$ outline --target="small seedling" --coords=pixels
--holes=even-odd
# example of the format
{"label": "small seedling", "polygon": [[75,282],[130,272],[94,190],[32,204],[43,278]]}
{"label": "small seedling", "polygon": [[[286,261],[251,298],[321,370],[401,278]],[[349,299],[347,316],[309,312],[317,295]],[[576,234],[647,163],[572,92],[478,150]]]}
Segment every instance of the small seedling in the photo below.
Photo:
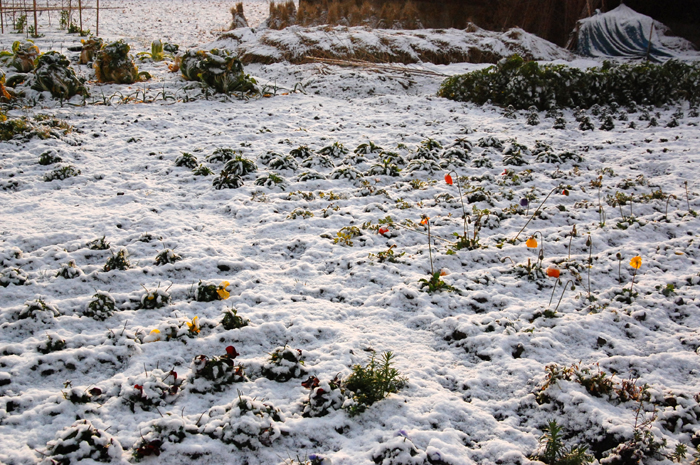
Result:
{"label": "small seedling", "polygon": [[159,266],[167,264],[172,264],[178,261],[182,260],[182,257],[174,252],[173,250],[169,249],[165,249],[159,253],[155,258],[155,265]]}
{"label": "small seedling", "polygon": [[105,238],[107,236],[102,236],[102,237],[94,240],[87,243],[87,247],[91,250],[108,250],[110,247],[109,241],[108,243]]}
{"label": "small seedling", "polygon": [[430,279],[420,279],[419,281],[421,290],[425,290],[425,292],[432,293],[442,291],[457,291],[454,287],[444,282],[441,278],[441,272],[436,272],[432,274]]}

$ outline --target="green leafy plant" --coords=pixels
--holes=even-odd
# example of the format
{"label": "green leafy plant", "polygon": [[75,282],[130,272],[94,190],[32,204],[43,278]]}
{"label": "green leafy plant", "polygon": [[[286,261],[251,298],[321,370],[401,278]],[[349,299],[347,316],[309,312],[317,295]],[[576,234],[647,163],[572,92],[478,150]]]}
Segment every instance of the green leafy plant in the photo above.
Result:
{"label": "green leafy plant", "polygon": [[122,446],[116,439],[104,431],[99,430],[88,420],[77,420],[70,426],[65,428],[57,433],[56,438],[46,443],[46,450],[43,454],[53,463],[64,465],[78,462],[84,459],[99,462],[109,462],[121,460],[123,452]]}
{"label": "green leafy plant", "polygon": [[26,272],[18,268],[8,268],[0,271],[0,286],[5,287],[9,286],[11,284],[18,286],[25,285],[29,278]]}
{"label": "green leafy plant", "polygon": [[191,169],[195,169],[198,165],[198,161],[195,155],[185,152],[184,152],[175,159],[175,165],[179,167],[185,167]]}
{"label": "green leafy plant", "polygon": [[37,351],[45,355],[46,354],[63,350],[66,346],[66,341],[57,336],[53,336],[47,333],[47,340],[41,343],[37,347]]}
{"label": "green leafy plant", "polygon": [[18,16],[17,16],[14,22],[13,26],[16,33],[24,33],[24,30],[27,24],[27,18],[26,14],[22,14]]}
{"label": "green leafy plant", "polygon": [[305,219],[313,217],[314,215],[311,211],[303,209],[304,208],[297,208],[291,212],[287,217],[287,219],[295,219],[300,218]]}
{"label": "green leafy plant", "polygon": [[155,264],[158,266],[175,263],[178,261],[182,260],[182,257],[174,252],[173,250],[169,249],[165,249],[156,255],[155,260]]}
{"label": "green leafy plant", "polygon": [[362,235],[361,231],[355,226],[348,226],[340,229],[336,234],[337,237],[333,238],[333,243],[347,246],[352,247],[353,245],[352,238],[358,237]]}
{"label": "green leafy plant", "polygon": [[112,254],[108,259],[104,267],[103,266],[103,271],[107,272],[113,270],[126,270],[132,266],[128,260],[128,251],[125,249],[121,249],[116,254]]}
{"label": "green leafy plant", "polygon": [[225,189],[236,189],[241,187],[245,184],[240,176],[235,174],[229,171],[224,170],[220,172],[219,176],[215,177],[212,182],[213,187],[218,190]]}
{"label": "green leafy plant", "polygon": [[226,281],[221,282],[219,285],[208,283],[204,283],[200,280],[194,295],[196,301],[201,302],[208,302],[227,299],[230,295],[227,288],[230,284]]}
{"label": "green leafy plant", "polygon": [[444,282],[441,278],[440,272],[436,272],[432,274],[430,279],[423,279],[425,278],[419,280],[421,290],[425,290],[425,292],[432,293],[442,291],[457,291],[454,287]]}
{"label": "green leafy plant", "polygon": [[39,164],[44,166],[59,163],[62,161],[62,158],[54,153],[53,151],[46,151],[41,154],[39,158]]}
{"label": "green leafy plant", "polygon": [[116,301],[107,291],[98,291],[92,296],[92,300],[88,304],[82,315],[99,320],[104,320],[111,316],[116,309]]}
{"label": "green leafy plant", "polygon": [[67,263],[62,265],[59,271],[57,272],[56,277],[62,277],[65,279],[74,279],[84,274],[82,271],[76,264],[75,260],[71,260]]}
{"label": "green leafy plant", "polygon": [[170,286],[164,290],[160,290],[159,287],[156,290],[152,291],[144,287],[145,293],[141,296],[140,303],[142,309],[153,309],[160,308],[164,307],[169,304],[171,300],[171,296],[168,292]]}
{"label": "green leafy plant", "polygon": [[56,169],[44,175],[44,182],[50,182],[56,180],[63,180],[67,179],[71,177],[75,177],[80,175],[82,172],[71,165],[67,165]]}
{"label": "green leafy plant", "polygon": [[208,167],[204,165],[200,164],[197,168],[193,169],[193,174],[196,176],[206,176],[213,175],[214,173],[211,168]]}
{"label": "green leafy plant", "polygon": [[250,320],[238,315],[236,308],[230,308],[225,310],[224,310],[222,319],[221,323],[225,330],[239,329],[249,325]]}
{"label": "green leafy plant", "polygon": [[368,143],[363,143],[357,146],[353,153],[360,154],[365,154],[363,155],[374,153],[382,152],[384,149],[378,146],[371,141],[366,142]]}
{"label": "green leafy plant", "polygon": [[375,254],[369,253],[369,260],[375,260],[380,263],[388,262],[393,263],[400,263],[399,259],[406,254],[402,251],[399,255],[394,252],[395,244],[392,244],[387,250],[378,252]]}
{"label": "green leafy plant", "polygon": [[287,187],[287,183],[284,178],[275,173],[271,172],[260,176],[253,182],[257,185],[266,187],[270,188],[279,187],[283,192]]}
{"label": "green leafy plant", "polygon": [[311,391],[308,398],[304,403],[302,417],[321,417],[327,415],[332,410],[337,410],[341,408],[344,401],[342,382],[338,375],[332,381],[320,381],[316,376],[311,376],[300,384]]}
{"label": "green leafy plant", "polygon": [[349,151],[341,142],[335,142],[330,145],[324,147],[317,152],[321,155],[337,158],[346,155]]}
{"label": "green leafy plant", "polygon": [[543,448],[539,455],[542,461],[548,465],[581,465],[593,462],[595,457],[587,453],[588,447],[584,445],[569,446],[565,446],[563,439],[562,427],[557,424],[555,419],[549,421],[543,435],[540,439]]}
{"label": "green leafy plant", "polygon": [[87,248],[91,250],[107,250],[110,248],[110,244],[106,240],[106,236],[102,236],[101,238],[98,238],[91,241],[86,244]]}
{"label": "green leafy plant", "polygon": [[25,302],[25,307],[18,313],[18,320],[30,318],[35,319],[46,319],[45,317],[51,318],[59,316],[60,313],[57,307],[47,302],[41,298],[38,298],[32,301]]}
{"label": "green leafy plant", "polygon": [[378,361],[374,353],[367,364],[363,366],[359,364],[353,366],[352,373],[344,380],[343,385],[347,390],[352,392],[352,402],[347,406],[349,413],[353,416],[363,412],[369,406],[385,398],[392,393],[396,393],[406,385],[407,381],[394,366],[394,355],[390,350],[381,355]]}
{"label": "green leafy plant", "polygon": [[141,52],[136,55],[141,59],[150,59],[155,62],[163,61],[167,57],[171,57],[171,55],[164,52],[164,44],[159,38],[151,42],[151,52]]}

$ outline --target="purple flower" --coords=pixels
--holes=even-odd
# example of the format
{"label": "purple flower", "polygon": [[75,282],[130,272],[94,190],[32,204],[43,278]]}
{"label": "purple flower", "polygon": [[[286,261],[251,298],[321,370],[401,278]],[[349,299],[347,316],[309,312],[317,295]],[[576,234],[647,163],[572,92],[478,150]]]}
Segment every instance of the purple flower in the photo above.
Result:
{"label": "purple flower", "polygon": [[397,432],[397,436],[402,436],[407,438],[407,436],[408,436],[406,431],[404,430],[400,430]]}
{"label": "purple flower", "polygon": [[527,207],[529,204],[529,202],[527,198],[522,198],[520,201],[520,206],[525,207]]}

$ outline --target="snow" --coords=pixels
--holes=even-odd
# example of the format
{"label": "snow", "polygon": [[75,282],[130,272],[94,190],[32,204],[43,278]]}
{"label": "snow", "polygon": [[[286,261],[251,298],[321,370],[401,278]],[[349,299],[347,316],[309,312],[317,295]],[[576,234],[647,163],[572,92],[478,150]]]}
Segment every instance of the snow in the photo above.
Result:
{"label": "snow", "polygon": [[[246,65],[246,73],[278,89],[272,98],[206,97],[162,63],[141,62],[138,67],[154,75],[150,82],[131,85],[97,84],[89,67],[74,65],[78,74],[91,79],[86,106],[79,97],[63,105],[48,98],[9,113],[13,117],[47,114],[68,122],[74,130],[65,136],[0,142],[0,259],[3,276],[27,282],[0,287],[0,463],[41,463],[48,448],[82,418],[120,444],[109,451],[115,463],[129,462],[142,441],[160,439],[152,425],[171,435],[159,457],[145,456],[143,463],[279,464],[318,455],[337,465],[384,463],[527,464],[536,455],[543,427],[553,418],[565,429],[568,444],[582,443],[599,453],[632,438],[639,402],[593,396],[579,382],[562,380],[545,390],[549,402],[536,402],[549,364],[598,368],[618,383],[629,378],[648,385],[651,399],[641,405],[655,438],[688,445],[698,429],[698,266],[698,218],[688,210],[700,210],[697,170],[700,120],[685,103],[676,127],[665,127],[679,107],[651,108],[661,124],[651,128],[640,110],[628,113],[635,130],[616,112],[615,129],[587,131],[580,131],[571,110],[564,110],[567,129],[553,130],[554,119],[540,113],[541,125],[526,125],[526,111],[509,120],[500,109],[463,104],[434,97],[444,76],[482,68],[475,64],[413,65],[436,75],[322,65]],[[304,168],[277,171],[288,182],[285,190],[254,185],[256,177],[269,171],[262,161],[269,150],[285,155],[302,144],[316,151],[338,140],[351,151],[368,140],[405,158],[429,137],[447,147],[462,137],[474,144],[470,162],[437,171],[336,180],[295,181]],[[283,346],[303,351],[304,369],[324,383],[389,350],[407,385],[354,417],[342,409],[317,418],[301,416],[310,391],[300,385],[305,377],[278,383],[262,375],[270,353]],[[208,48],[230,20],[229,5],[221,1],[118,2],[122,9],[103,11],[100,28],[107,40],[126,38],[134,53],[146,50],[153,39]],[[468,191],[482,186],[492,199],[466,203],[473,232],[477,209],[491,211],[479,235],[483,248],[446,254],[446,241],[436,241],[431,250],[435,269],[449,272],[442,279],[459,291],[428,293],[418,287],[431,268],[422,215],[430,217],[431,233],[450,240],[463,229],[458,189],[442,181],[448,171],[470,177]],[[205,160],[217,147],[238,149],[259,166],[238,189],[214,190],[211,176],[196,176],[173,161],[186,151],[218,173],[224,164]],[[221,357],[233,345],[250,381],[223,386],[221,391],[192,392],[196,356]],[[583,162],[545,163],[525,154],[526,166],[504,166],[501,151],[477,142],[489,136],[534,148],[537,141],[547,142],[555,153],[570,151],[583,157]],[[557,262],[563,278],[553,294],[554,279],[516,274],[538,255],[524,244],[534,232],[544,249],[543,269]],[[82,172],[76,177],[45,182],[43,176],[57,167],[38,165],[38,157],[49,149]],[[158,396],[173,369],[184,388],[148,407],[128,400],[142,385],[149,396]],[[103,321],[82,315],[95,294],[106,292],[115,299],[117,310]],[[46,27],[36,42],[41,52],[75,45],[80,38]],[[228,282],[229,299],[200,303],[193,298],[200,280],[205,284]],[[385,237],[361,226],[391,216],[395,223],[411,219],[414,231],[393,225]],[[221,441],[232,434],[225,424],[254,436],[255,451]],[[239,329],[224,330],[221,311],[233,307],[251,323]],[[26,303],[40,298],[60,312],[41,311],[37,318],[18,319]],[[532,194],[529,216],[553,189],[553,194],[514,244],[509,243],[530,218],[518,201]],[[121,249],[127,250],[130,269],[103,271],[106,260]],[[139,308],[151,292],[169,293],[171,302],[157,309]],[[633,280],[630,258],[641,256],[631,304],[617,299]],[[342,227],[360,228],[352,247],[333,242]],[[618,193],[634,194],[633,205],[610,206],[605,199]],[[183,259],[157,267],[154,257],[168,248]],[[73,280],[55,276],[72,259],[81,271]],[[104,236],[111,249],[94,251],[85,245]],[[397,262],[380,262],[376,255],[392,246]],[[553,319],[542,314],[556,306],[567,279],[576,281],[566,289]],[[355,168],[363,173],[379,159],[376,152]],[[258,409],[272,408],[257,415],[239,410],[241,400]],[[296,208],[313,213],[312,217],[287,218]],[[471,162],[484,156],[494,167],[474,167]],[[18,36],[5,33],[0,42],[7,49]],[[66,348],[49,352],[47,344],[62,340]],[[598,63],[590,59],[570,62],[582,68]],[[156,97],[161,90],[176,96],[177,102]],[[642,199],[660,188],[664,199]],[[188,334],[195,315],[201,332]],[[312,169],[328,176],[334,168],[317,166]],[[600,226],[599,197],[607,219]],[[292,91],[301,82],[306,93]]]}

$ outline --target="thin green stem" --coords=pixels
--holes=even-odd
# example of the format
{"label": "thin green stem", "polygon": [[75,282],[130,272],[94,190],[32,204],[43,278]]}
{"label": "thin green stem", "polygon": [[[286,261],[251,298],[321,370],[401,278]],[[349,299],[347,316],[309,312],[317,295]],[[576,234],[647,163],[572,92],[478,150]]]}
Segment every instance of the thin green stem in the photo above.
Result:
{"label": "thin green stem", "polygon": [[560,305],[563,298],[563,296],[566,290],[569,283],[571,283],[573,288],[573,282],[572,280],[568,280],[565,284],[561,295],[557,305],[555,308],[554,312],[556,312],[558,309]]}
{"label": "thin green stem", "polygon": [[561,188],[561,186],[556,186],[558,187],[553,188],[550,192],[545,198],[535,211],[530,217],[527,222],[523,227],[518,233],[512,241],[512,244],[516,242],[519,236],[524,230],[536,215],[554,191],[555,191]]}

